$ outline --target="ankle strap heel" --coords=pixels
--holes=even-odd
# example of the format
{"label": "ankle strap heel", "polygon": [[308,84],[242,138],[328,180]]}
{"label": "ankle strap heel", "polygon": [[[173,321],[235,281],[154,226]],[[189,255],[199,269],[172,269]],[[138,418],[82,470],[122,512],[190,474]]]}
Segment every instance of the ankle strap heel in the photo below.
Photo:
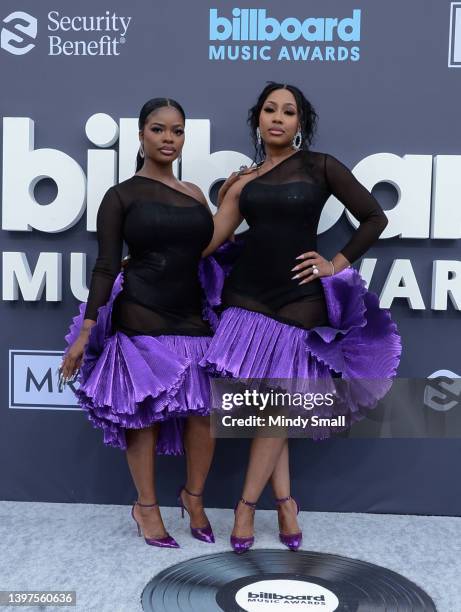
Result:
{"label": "ankle strap heel", "polygon": [[[159,538],[154,538],[144,537],[145,543],[149,545],[164,548],[179,548],[179,544],[177,543],[175,539],[166,532],[166,536]],[[151,504],[143,504],[138,501],[134,501],[131,510],[131,515],[136,524],[137,528],[137,532],[139,537],[143,537],[143,532],[139,523],[136,518],[134,514],[134,509],[136,505],[143,507],[155,507],[159,505],[158,502]]]}
{"label": "ankle strap heel", "polygon": [[[238,554],[243,553],[247,551],[253,546],[254,542],[254,536],[246,537],[241,537],[230,535],[230,543],[233,550]],[[245,498],[241,497],[235,505],[234,510],[234,515],[240,502],[250,507],[255,511],[257,504],[256,502],[248,502]]]}
{"label": "ankle strap heel", "polygon": [[292,499],[295,503],[297,507],[297,513],[298,515],[300,511],[300,507],[296,499],[290,495],[289,496],[281,498],[275,498],[275,502],[277,506],[281,505],[283,503]]}
{"label": "ankle strap heel", "polygon": [[194,493],[187,489],[186,486],[182,486],[181,489],[182,490],[183,490],[189,495],[196,497],[202,497],[203,495],[203,490],[201,494]]}
{"label": "ankle strap heel", "polygon": [[[298,550],[302,543],[302,531],[292,534],[284,534],[281,532],[279,532],[279,539],[289,550],[294,551]],[[290,495],[282,498],[275,498],[275,502],[277,506],[292,499],[296,503],[297,509],[297,515],[300,511],[300,507],[296,499]]]}
{"label": "ankle strap heel", "polygon": [[[197,527],[197,528],[190,526],[191,535],[198,540],[203,542],[210,543],[214,543],[215,539],[209,520],[204,527]],[[200,493],[194,493],[187,489],[185,485],[182,485],[179,489],[177,495],[178,502],[180,507],[182,519],[186,510],[190,514],[183,502],[181,496],[182,491],[185,491],[188,495],[199,498],[203,496],[203,491]]]}
{"label": "ankle strap heel", "polygon": [[245,499],[242,496],[237,502],[234,508],[234,512],[235,512],[239,504],[239,503],[243,503],[243,504],[248,506],[255,510],[257,506],[257,502],[250,502]]}

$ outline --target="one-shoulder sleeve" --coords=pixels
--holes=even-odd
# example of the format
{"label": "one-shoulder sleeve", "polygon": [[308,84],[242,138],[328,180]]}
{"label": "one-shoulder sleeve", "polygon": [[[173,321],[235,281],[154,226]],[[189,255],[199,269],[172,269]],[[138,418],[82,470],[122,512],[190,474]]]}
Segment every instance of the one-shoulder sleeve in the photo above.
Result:
{"label": "one-shoulder sleeve", "polygon": [[388,222],[386,215],[375,198],[355,177],[349,169],[332,155],[326,154],[324,163],[325,173],[325,179],[331,193],[350,211],[360,224],[349,241],[340,251],[348,261],[352,263],[366,253],[369,248],[375,243],[386,226]]}
{"label": "one-shoulder sleeve", "polygon": [[106,303],[110,296],[114,281],[121,268],[121,258],[123,247],[123,205],[115,188],[111,187],[106,193],[100,205],[97,215],[97,227],[98,255],[92,273],[87,304],[84,317],[96,321],[98,308]]}

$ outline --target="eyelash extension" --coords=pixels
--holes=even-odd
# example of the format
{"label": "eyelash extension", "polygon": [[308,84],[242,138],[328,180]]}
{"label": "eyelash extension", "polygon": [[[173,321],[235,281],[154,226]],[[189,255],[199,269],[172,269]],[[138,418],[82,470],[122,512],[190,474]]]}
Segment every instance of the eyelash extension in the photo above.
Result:
{"label": "eyelash extension", "polygon": [[[161,128],[157,126],[151,128],[152,131],[162,131],[162,128]],[[182,130],[178,130],[174,133],[177,135],[181,135],[184,134],[184,131]]]}
{"label": "eyelash extension", "polygon": [[[273,109],[269,107],[268,108],[264,108],[264,111],[267,112],[274,112],[274,109]],[[286,114],[291,115],[289,116],[295,115],[295,112],[291,111],[286,111],[285,110]]]}

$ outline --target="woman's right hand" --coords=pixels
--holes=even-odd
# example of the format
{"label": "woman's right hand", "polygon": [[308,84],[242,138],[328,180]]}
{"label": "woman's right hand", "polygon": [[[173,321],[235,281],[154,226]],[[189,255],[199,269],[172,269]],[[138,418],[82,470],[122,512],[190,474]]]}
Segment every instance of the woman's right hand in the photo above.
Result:
{"label": "woman's right hand", "polygon": [[60,375],[60,382],[66,383],[76,375],[81,364],[85,348],[88,342],[89,336],[89,332],[81,332],[77,339],[70,347],[64,356],[59,369]]}

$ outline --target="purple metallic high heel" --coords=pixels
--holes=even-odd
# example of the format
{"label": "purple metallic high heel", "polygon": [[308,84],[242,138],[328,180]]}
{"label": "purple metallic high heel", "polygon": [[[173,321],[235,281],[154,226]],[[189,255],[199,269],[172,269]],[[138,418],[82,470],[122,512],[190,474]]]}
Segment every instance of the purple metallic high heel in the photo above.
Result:
{"label": "purple metallic high heel", "polygon": [[[298,550],[302,542],[302,532],[298,532],[294,534],[290,534],[286,535],[279,531],[279,538],[281,542],[291,550],[294,551]],[[295,501],[297,508],[297,514],[299,514],[300,508],[297,500],[290,495],[286,497],[282,498],[276,498],[275,501],[277,506],[279,506],[283,503],[292,499]]]}
{"label": "purple metallic high heel", "polygon": [[[145,542],[149,545],[154,546],[165,548],[178,548],[180,547],[173,537],[171,537],[167,532],[167,536],[160,538],[150,538],[144,537]],[[138,536],[142,538],[143,534],[140,525],[134,515],[134,508],[136,504],[142,507],[153,507],[158,506],[158,503],[150,504],[142,504],[137,501],[133,505],[131,512],[132,518],[136,523],[138,531]]]}
{"label": "purple metallic high heel", "polygon": [[[237,554],[241,554],[245,552],[251,548],[254,543],[254,536],[246,537],[239,537],[231,535],[230,538],[230,543],[233,549]],[[240,502],[249,506],[254,510],[256,509],[256,503],[249,502],[242,497],[236,504],[234,508],[234,515]]]}
{"label": "purple metallic high heel", "polygon": [[[201,541],[208,543],[215,543],[215,538],[209,521],[205,527],[197,528],[190,526],[191,535],[195,538]],[[184,518],[184,511],[186,510],[190,516],[190,514],[188,510],[182,501],[181,494],[183,490],[189,495],[196,497],[202,497],[202,494],[193,493],[187,489],[185,485],[183,485],[179,488],[177,496],[179,505],[180,505],[182,518]]]}

